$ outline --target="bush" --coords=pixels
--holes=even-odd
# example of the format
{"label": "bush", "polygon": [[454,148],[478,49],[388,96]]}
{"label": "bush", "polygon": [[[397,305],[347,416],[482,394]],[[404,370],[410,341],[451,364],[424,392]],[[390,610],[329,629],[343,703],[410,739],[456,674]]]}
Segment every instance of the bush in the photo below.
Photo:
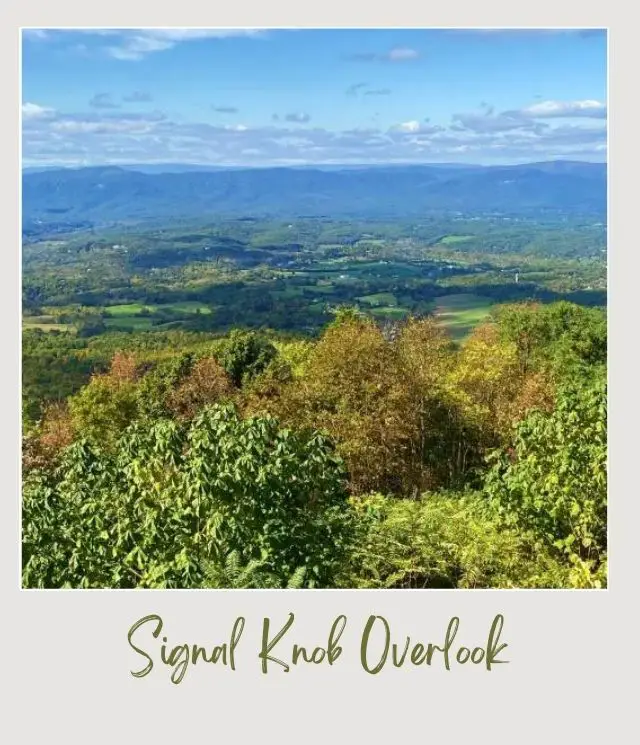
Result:
{"label": "bush", "polygon": [[239,387],[245,382],[264,370],[277,353],[276,349],[268,340],[254,332],[245,332],[234,328],[223,346],[220,356],[220,361],[235,386]]}
{"label": "bush", "polygon": [[265,573],[284,587],[304,569],[304,585],[310,587],[330,585],[348,547],[352,522],[341,461],[334,455],[332,443],[317,433],[295,433],[280,428],[275,418],[267,417],[240,420],[231,405],[206,407],[189,426],[161,419],[152,426],[135,425],[129,428],[113,453],[81,440],[66,450],[60,467],[54,471],[33,470],[25,479],[23,502],[23,582],[27,587],[202,587],[205,565],[222,567],[232,551],[241,563],[258,562]]}
{"label": "bush", "polygon": [[559,390],[555,409],[550,413],[534,412],[518,425],[510,449],[494,452],[489,459],[493,466],[485,479],[485,488],[505,521],[522,529],[532,531],[552,547],[566,556],[579,571],[597,574],[596,582],[600,582],[600,565],[606,561],[607,494],[607,450],[606,429],[607,423],[606,379],[601,371],[589,379],[566,384]]}
{"label": "bush", "polygon": [[470,492],[465,494],[448,493],[424,494],[417,500],[387,498],[377,493],[358,500],[359,530],[357,546],[350,558],[349,569],[340,578],[342,587],[411,589],[462,588],[565,587],[570,585],[570,567],[561,563],[531,537],[512,528],[506,528],[498,516],[490,511],[482,494]]}

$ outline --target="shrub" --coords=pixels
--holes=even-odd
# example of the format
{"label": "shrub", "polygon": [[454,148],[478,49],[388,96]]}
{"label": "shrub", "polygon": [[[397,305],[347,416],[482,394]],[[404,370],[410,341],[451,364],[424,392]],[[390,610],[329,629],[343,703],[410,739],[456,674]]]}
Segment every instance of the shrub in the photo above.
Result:
{"label": "shrub", "polygon": [[518,425],[510,448],[494,452],[489,459],[493,466],[485,479],[485,488],[505,521],[542,537],[548,545],[565,554],[575,566],[587,572],[598,572],[599,567],[606,559],[607,465],[606,423],[607,419],[606,384],[604,373],[599,373],[588,379],[566,384],[559,390],[555,409],[550,413],[534,412]]}
{"label": "shrub", "polygon": [[306,587],[329,586],[350,542],[351,513],[345,489],[343,467],[329,440],[318,433],[295,433],[281,428],[272,416],[241,420],[231,405],[207,407],[188,426],[162,419],[151,425],[137,424],[129,428],[113,452],[81,440],[65,450],[61,465],[54,471],[33,470],[25,479],[23,501],[23,582],[29,587],[199,587],[204,581],[204,564],[223,566],[227,556],[235,551],[241,563],[258,562],[265,573],[284,586],[303,570]]}

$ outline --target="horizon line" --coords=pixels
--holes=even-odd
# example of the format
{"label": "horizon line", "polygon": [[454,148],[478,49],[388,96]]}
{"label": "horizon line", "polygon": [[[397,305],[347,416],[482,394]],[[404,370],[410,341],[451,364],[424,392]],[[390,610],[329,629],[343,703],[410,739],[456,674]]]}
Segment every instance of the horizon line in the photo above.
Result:
{"label": "horizon line", "polygon": [[262,164],[251,164],[229,163],[224,164],[180,161],[158,161],[142,162],[138,161],[116,162],[98,162],[90,164],[26,163],[21,164],[21,170],[32,169],[45,169],[76,170],[92,168],[119,168],[124,169],[136,166],[141,167],[180,167],[228,169],[265,169],[269,168],[288,169],[297,169],[306,168],[313,169],[321,167],[346,168],[412,167],[444,166],[485,168],[563,163],[591,165],[607,165],[609,160],[576,160],[569,158],[557,158],[546,160],[533,160],[488,164],[469,162],[447,161],[398,161],[365,163],[359,162],[316,162],[280,164],[276,163]]}

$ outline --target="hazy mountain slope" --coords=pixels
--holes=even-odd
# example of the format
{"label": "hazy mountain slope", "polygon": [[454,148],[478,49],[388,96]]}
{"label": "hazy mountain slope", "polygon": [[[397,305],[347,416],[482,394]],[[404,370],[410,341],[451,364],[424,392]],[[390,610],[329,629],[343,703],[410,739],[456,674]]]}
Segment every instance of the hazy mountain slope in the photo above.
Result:
{"label": "hazy mountain slope", "polygon": [[114,167],[49,170],[23,173],[23,221],[89,220],[94,222],[164,217],[196,217],[239,214],[252,215],[406,216],[438,212],[529,214],[540,212],[604,215],[606,211],[606,165],[561,162],[499,167],[394,166],[337,170],[271,168],[261,169],[145,173]]}

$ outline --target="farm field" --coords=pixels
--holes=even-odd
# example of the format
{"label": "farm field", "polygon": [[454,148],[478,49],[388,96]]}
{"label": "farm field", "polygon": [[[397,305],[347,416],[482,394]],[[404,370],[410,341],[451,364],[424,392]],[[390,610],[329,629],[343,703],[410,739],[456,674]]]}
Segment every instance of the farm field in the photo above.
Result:
{"label": "farm field", "polygon": [[433,313],[440,323],[445,326],[447,330],[456,341],[460,341],[472,331],[474,327],[486,318],[489,314],[493,304],[491,299],[470,293],[462,293],[435,298]]}
{"label": "farm field", "polygon": [[104,312],[104,322],[107,328],[126,330],[144,330],[178,321],[186,316],[198,314],[211,315],[212,311],[207,305],[194,301],[185,301],[173,303],[144,305],[137,303],[117,305],[107,307]]}
{"label": "farm field", "polygon": [[22,326],[23,330],[38,330],[48,332],[54,331],[59,332],[70,332],[74,331],[74,327],[69,324],[62,324],[51,321],[42,321],[38,322],[30,321],[23,321]]}
{"label": "farm field", "polygon": [[154,313],[161,311],[165,311],[181,313],[199,313],[209,314],[212,312],[210,308],[202,303],[185,301],[185,302],[170,303],[164,304],[153,304],[145,305],[137,303],[117,305],[107,307],[105,311],[106,315],[110,317],[133,316],[139,316],[142,312]]}
{"label": "farm field", "polygon": [[385,306],[397,306],[396,296],[391,293],[377,293],[375,294],[367,295],[358,297],[357,300],[368,305],[376,307]]}
{"label": "farm field", "polygon": [[[209,334],[225,333],[234,327],[270,329],[277,332],[317,336],[341,306],[350,306],[386,325],[413,316],[434,313],[458,342],[486,317],[492,304],[535,299],[544,303],[565,300],[591,306],[606,304],[606,267],[599,252],[579,258],[549,255],[559,242],[600,245],[589,227],[548,227],[532,222],[515,227],[498,220],[433,220],[422,225],[301,220],[295,220],[295,242],[291,241],[293,223],[222,221],[212,226],[182,225],[157,231],[150,227],[112,229],[98,236],[80,230],[63,236],[65,242],[42,239],[25,244],[23,255],[23,328],[25,333],[64,332],[84,338],[102,334],[149,334],[178,330]],[[535,243],[543,244],[546,255],[523,254],[520,247]]]}
{"label": "farm field", "polygon": [[475,237],[471,235],[450,235],[446,236],[440,240],[440,243],[444,245],[453,245],[459,243],[463,243],[473,239]]}

